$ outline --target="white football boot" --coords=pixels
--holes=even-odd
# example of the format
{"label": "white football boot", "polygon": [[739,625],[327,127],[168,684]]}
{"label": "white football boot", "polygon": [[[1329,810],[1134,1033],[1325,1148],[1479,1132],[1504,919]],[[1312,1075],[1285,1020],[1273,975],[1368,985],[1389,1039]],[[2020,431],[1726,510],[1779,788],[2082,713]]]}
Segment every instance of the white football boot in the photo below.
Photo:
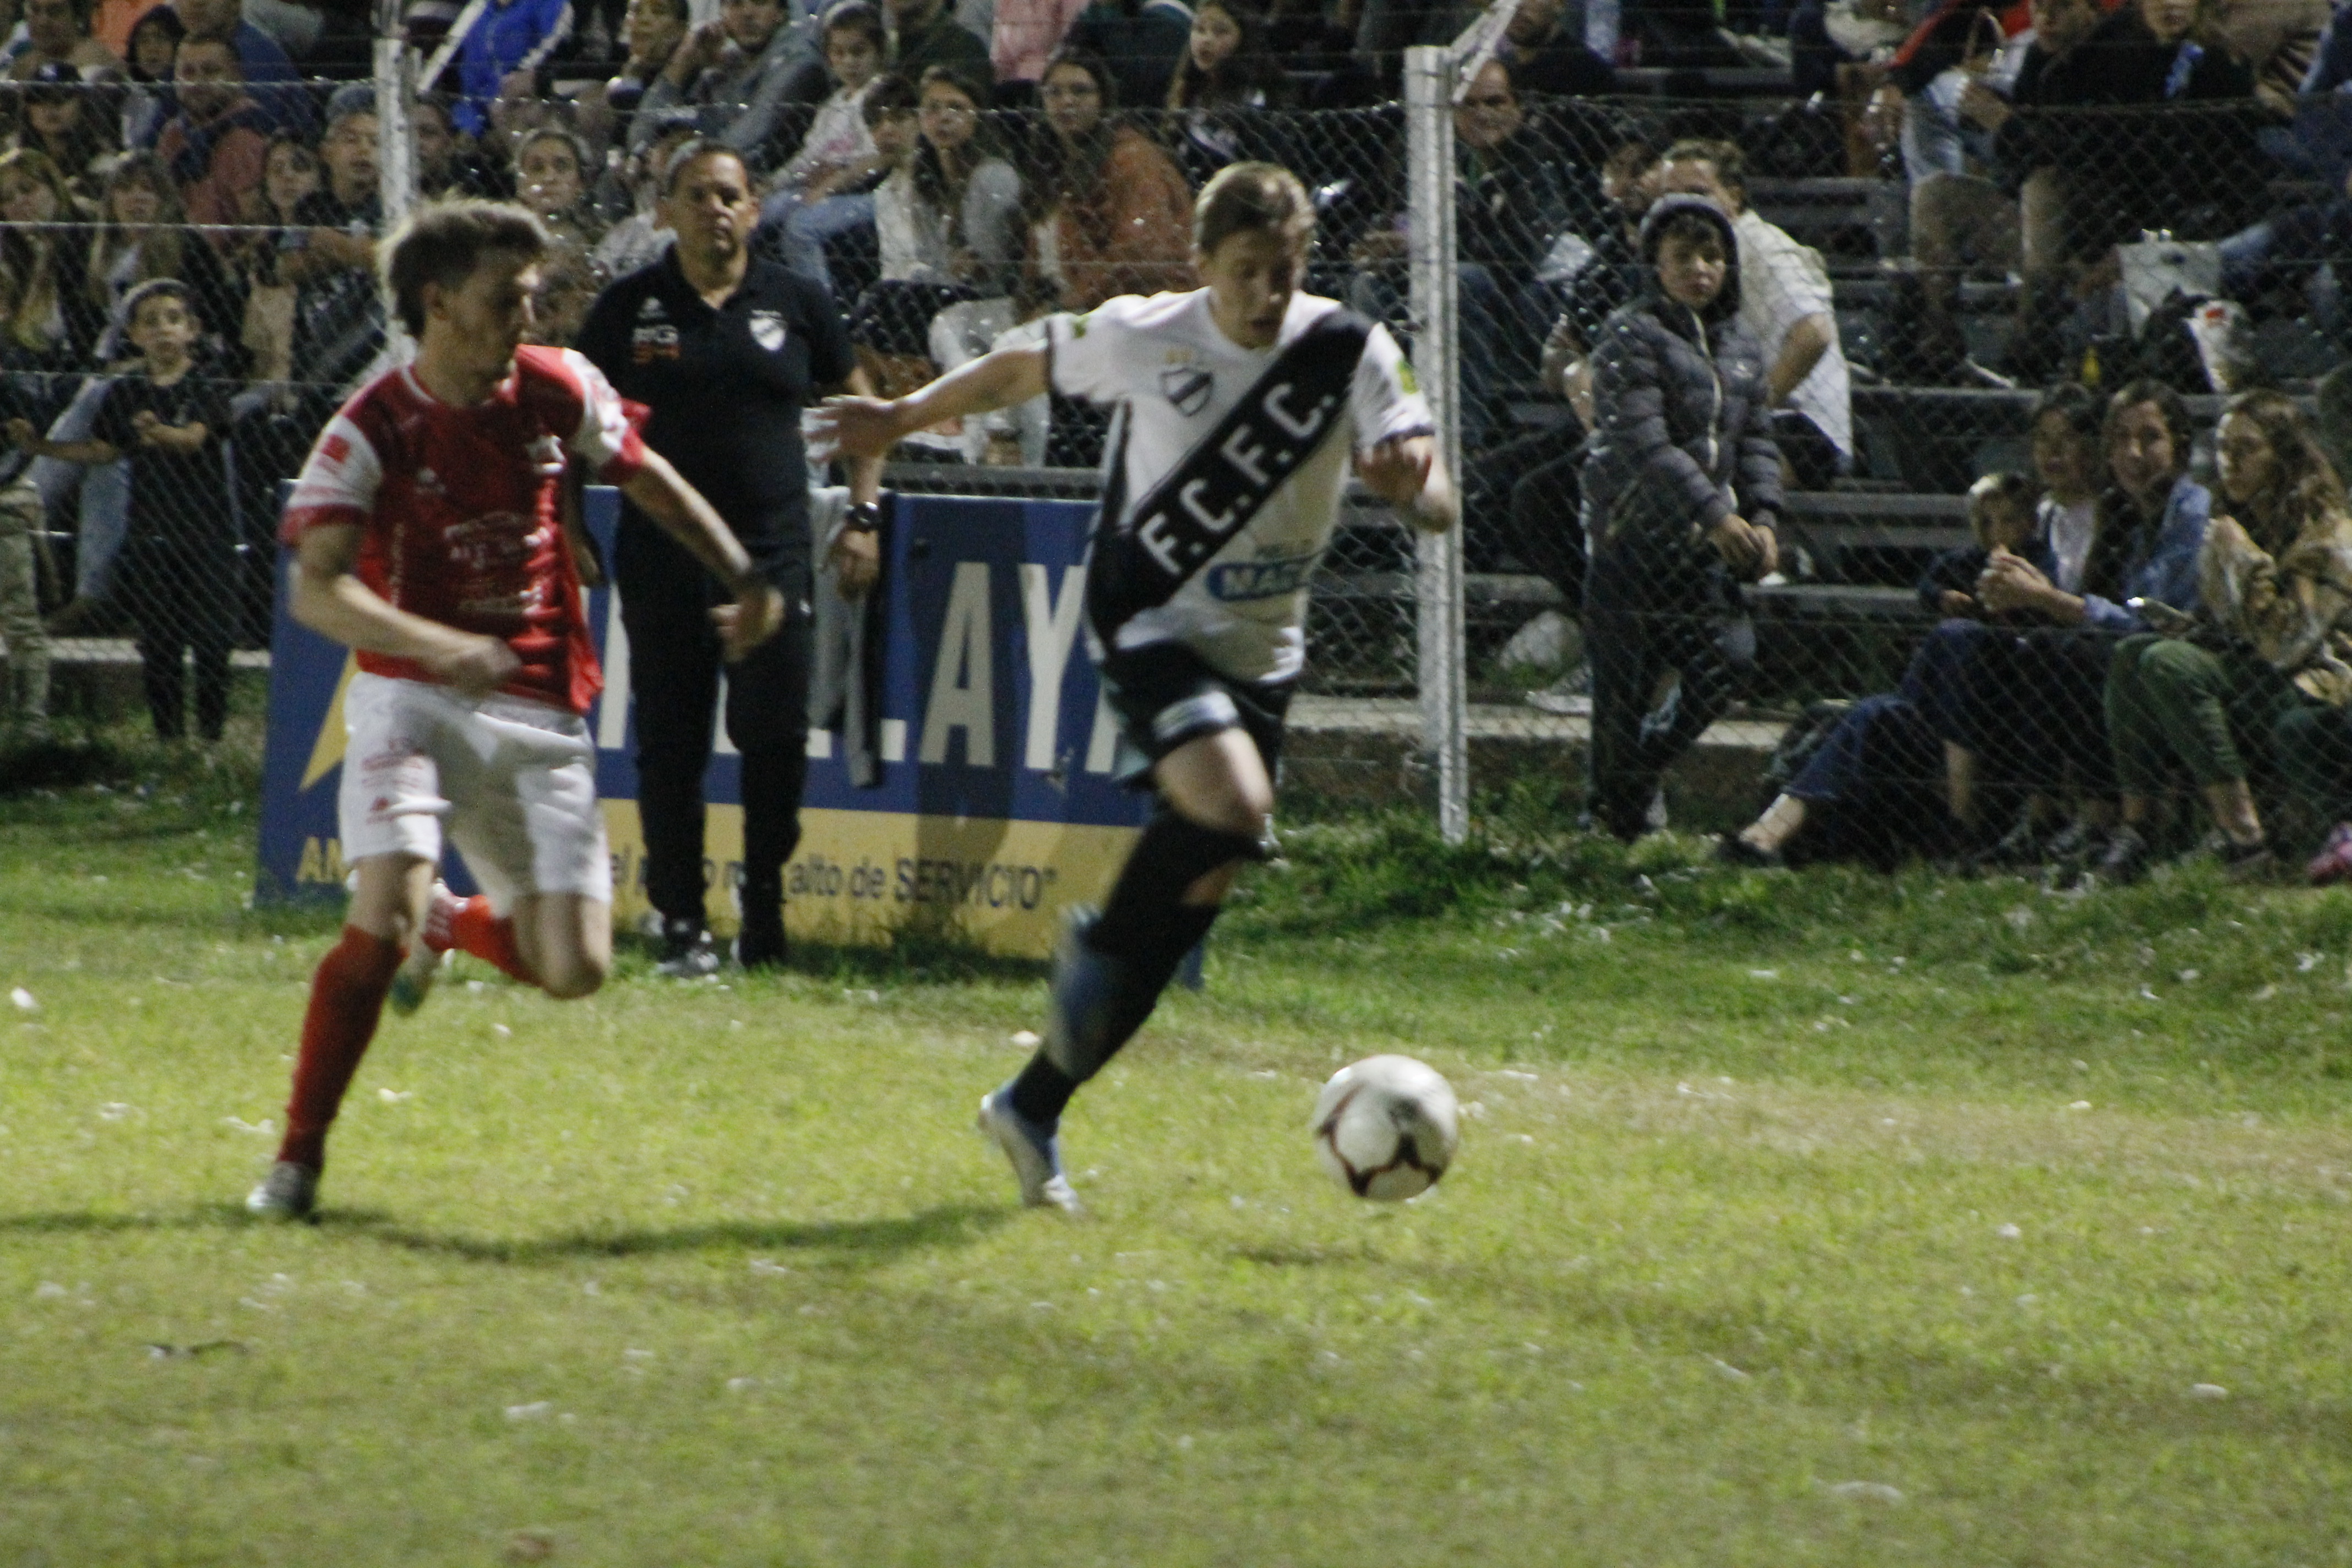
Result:
{"label": "white football boot", "polygon": [[320,1173],[291,1161],[276,1161],[268,1175],[247,1195],[245,1205],[249,1214],[260,1218],[287,1221],[309,1219],[315,1208]]}
{"label": "white football boot", "polygon": [[1010,1082],[982,1099],[977,1121],[977,1129],[1004,1153],[1016,1176],[1024,1207],[1054,1208],[1072,1216],[1084,1215],[1084,1207],[1062,1169],[1055,1133],[1022,1116],[1012,1105]]}

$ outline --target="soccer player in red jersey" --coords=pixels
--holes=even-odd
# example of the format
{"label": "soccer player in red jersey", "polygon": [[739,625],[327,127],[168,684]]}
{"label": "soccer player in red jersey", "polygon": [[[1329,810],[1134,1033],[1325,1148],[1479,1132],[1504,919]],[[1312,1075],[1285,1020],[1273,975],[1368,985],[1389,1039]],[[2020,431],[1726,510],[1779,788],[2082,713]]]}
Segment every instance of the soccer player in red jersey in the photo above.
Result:
{"label": "soccer player in red jersey", "polygon": [[[736,601],[711,612],[730,659],[759,644],[780,626],[785,606],[709,503],[637,436],[628,406],[588,361],[568,350],[523,346],[550,240],[533,216],[513,205],[464,200],[425,206],[383,246],[384,283],[418,348],[414,364],[382,374],[353,395],[320,434],[285,513],[282,537],[295,550],[290,609],[300,623],[357,651],[359,668],[344,695],[348,743],[339,802],[341,837],[356,879],[343,935],[314,973],[283,1142],[273,1168],[247,1201],[257,1215],[303,1218],[314,1208],[327,1133],[407,955],[437,962],[436,948],[455,945],[562,999],[593,994],[610,968],[612,882],[584,711],[602,687],[578,574],[558,511],[559,480],[575,458],[621,490],[726,584]],[[457,901],[435,881],[446,825],[485,894]]]}

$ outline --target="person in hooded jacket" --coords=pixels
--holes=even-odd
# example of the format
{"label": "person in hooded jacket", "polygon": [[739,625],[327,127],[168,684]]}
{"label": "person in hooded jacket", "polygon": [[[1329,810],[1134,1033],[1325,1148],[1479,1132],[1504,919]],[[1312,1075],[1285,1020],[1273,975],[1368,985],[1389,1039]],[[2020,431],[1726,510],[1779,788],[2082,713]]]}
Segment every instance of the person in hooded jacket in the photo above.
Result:
{"label": "person in hooded jacket", "polygon": [[[1593,703],[1588,805],[1592,826],[1628,842],[1662,822],[1658,801],[1662,774],[1725,711],[1754,666],[1756,643],[1738,585],[1774,572],[1779,557],[1774,528],[1784,501],[1761,347],[1739,319],[1738,249],[1730,220],[1710,200],[1668,195],[1653,206],[1639,233],[1640,253],[1651,272],[1643,295],[1609,316],[1592,353],[1594,423],[1582,471],[1582,519],[1591,554],[1584,597]],[[1651,692],[1668,671],[1679,677],[1669,695],[1654,706]]]}

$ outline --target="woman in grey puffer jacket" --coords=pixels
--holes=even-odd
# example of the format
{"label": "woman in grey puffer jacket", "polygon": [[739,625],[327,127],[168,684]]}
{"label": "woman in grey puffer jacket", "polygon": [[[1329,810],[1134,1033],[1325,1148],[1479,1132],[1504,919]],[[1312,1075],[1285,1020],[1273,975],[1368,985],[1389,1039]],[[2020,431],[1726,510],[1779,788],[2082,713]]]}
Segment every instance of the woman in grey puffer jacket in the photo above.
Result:
{"label": "woman in grey puffer jacket", "polygon": [[[1589,802],[1592,823],[1628,842],[1659,821],[1662,774],[1728,706],[1755,665],[1755,638],[1738,585],[1773,572],[1778,557],[1773,528],[1783,501],[1780,454],[1772,438],[1762,351],[1738,319],[1738,246],[1729,218],[1704,197],[1669,195],[1654,205],[1640,230],[1641,253],[1651,272],[1645,295],[1610,315],[1593,351],[1595,424],[1583,467],[1583,523],[1591,557],[1583,603],[1594,693]],[[1664,672],[1679,674],[1675,689],[1654,710],[1649,696]]]}

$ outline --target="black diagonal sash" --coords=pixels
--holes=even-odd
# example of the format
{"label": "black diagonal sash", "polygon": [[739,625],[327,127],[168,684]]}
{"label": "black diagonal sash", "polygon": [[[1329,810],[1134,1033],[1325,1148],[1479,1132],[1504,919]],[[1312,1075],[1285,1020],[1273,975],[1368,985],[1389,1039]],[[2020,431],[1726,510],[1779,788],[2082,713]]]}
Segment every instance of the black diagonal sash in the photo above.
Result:
{"label": "black diagonal sash", "polygon": [[1111,433],[1115,455],[1097,527],[1087,585],[1087,615],[1097,636],[1109,647],[1116,629],[1139,612],[1165,604],[1246,524],[1316,451],[1347,410],[1349,389],[1373,324],[1352,311],[1339,309],[1322,317],[1285,349],[1238,402],[1130,512],[1125,507],[1125,435],[1133,408],[1123,409]]}

